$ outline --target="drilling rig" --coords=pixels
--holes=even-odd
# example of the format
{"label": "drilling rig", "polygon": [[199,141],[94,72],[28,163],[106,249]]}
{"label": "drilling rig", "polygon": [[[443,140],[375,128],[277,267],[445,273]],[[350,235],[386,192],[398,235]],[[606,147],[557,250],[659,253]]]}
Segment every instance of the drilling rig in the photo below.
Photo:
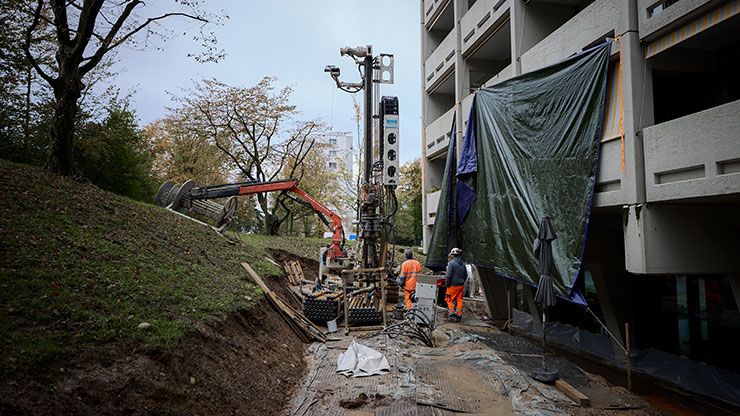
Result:
{"label": "drilling rig", "polygon": [[[328,72],[340,90],[350,93],[364,92],[364,135],[362,146],[360,169],[362,178],[358,195],[358,218],[360,245],[360,268],[374,268],[386,266],[387,260],[387,245],[395,226],[395,216],[398,206],[395,192],[399,182],[399,163],[398,159],[399,137],[398,98],[386,96],[381,97],[375,106],[374,95],[379,95],[379,84],[393,84],[393,55],[383,53],[373,57],[372,46],[342,47],[339,55],[353,58],[361,74],[361,82],[350,82],[340,81],[340,69],[332,65],[327,66],[324,71]],[[374,140],[374,134],[377,130],[378,138]],[[377,129],[373,128],[377,119]]]}
{"label": "drilling rig", "polygon": [[[359,269],[345,270],[342,274],[344,287],[360,286],[380,288],[381,295],[376,305],[382,316],[383,324],[386,325],[386,303],[390,293],[398,294],[394,270],[395,263],[394,252],[389,246],[393,236],[398,203],[395,190],[399,184],[399,106],[397,97],[380,95],[381,84],[394,84],[394,57],[388,54],[373,55],[372,46],[342,47],[339,54],[353,59],[361,75],[361,82],[340,81],[340,68],[329,64],[324,70],[332,77],[338,89],[353,94],[364,91],[364,135],[362,146],[360,167],[362,178],[358,195],[358,216],[357,220],[359,243],[358,254]],[[347,307],[349,299],[345,298],[345,313],[349,318],[351,314]],[[349,332],[346,323],[351,319],[345,319],[345,332]],[[375,140],[373,132],[378,132]]]}
{"label": "drilling rig", "polygon": [[340,55],[353,59],[361,75],[360,82],[340,82],[340,69],[330,65],[325,68],[340,90],[350,93],[364,92],[364,136],[362,141],[356,224],[359,244],[354,250],[345,249],[344,229],[340,217],[298,187],[298,183],[292,179],[269,182],[243,182],[199,187],[192,179],[180,185],[168,181],[161,186],[155,198],[156,204],[197,221],[196,217],[214,223],[213,228],[221,234],[236,215],[236,196],[270,192],[281,192],[296,202],[313,209],[332,232],[332,244],[321,250],[318,256],[322,271],[308,290],[303,287],[300,278],[296,284],[304,297],[303,306],[304,314],[312,320],[326,322],[344,316],[345,332],[349,332],[349,324],[356,325],[386,323],[387,302],[395,303],[398,298],[398,287],[396,283],[394,251],[390,246],[393,240],[398,203],[395,190],[399,184],[399,106],[397,97],[380,95],[380,84],[393,84],[393,55],[383,53],[373,57],[372,46],[340,48]]}

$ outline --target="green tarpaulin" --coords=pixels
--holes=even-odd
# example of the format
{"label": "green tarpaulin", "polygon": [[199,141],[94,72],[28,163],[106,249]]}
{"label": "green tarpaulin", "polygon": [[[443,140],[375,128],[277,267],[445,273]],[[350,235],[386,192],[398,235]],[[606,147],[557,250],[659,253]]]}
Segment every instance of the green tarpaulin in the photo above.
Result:
{"label": "green tarpaulin", "polygon": [[[536,284],[539,277],[537,263],[532,247],[541,217],[549,215],[558,237],[553,243],[553,264],[552,275],[558,294],[577,302],[583,301],[573,288],[581,267],[598,161],[599,143],[606,95],[607,71],[611,42],[607,42],[549,67],[525,74],[477,92],[468,120],[459,164],[449,153],[427,264],[434,269],[445,267],[450,241],[457,242],[466,261],[484,267],[494,268],[497,275],[516,279],[529,284]],[[454,154],[454,143],[448,151]]]}

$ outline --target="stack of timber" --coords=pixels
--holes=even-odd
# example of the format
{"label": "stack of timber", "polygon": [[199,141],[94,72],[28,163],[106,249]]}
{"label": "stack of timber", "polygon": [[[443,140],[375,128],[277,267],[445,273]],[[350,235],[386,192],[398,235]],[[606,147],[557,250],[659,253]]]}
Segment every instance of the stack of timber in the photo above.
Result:
{"label": "stack of timber", "polygon": [[305,277],[300,263],[294,260],[284,262],[284,268],[288,277],[288,279],[291,285],[297,286],[301,284]]}
{"label": "stack of timber", "polygon": [[262,290],[273,308],[278,311],[296,334],[303,342],[308,343],[313,340],[321,342],[326,342],[326,335],[302,314],[294,309],[277,296],[264,282],[256,273],[248,263],[241,263],[242,267],[245,269],[252,279]]}

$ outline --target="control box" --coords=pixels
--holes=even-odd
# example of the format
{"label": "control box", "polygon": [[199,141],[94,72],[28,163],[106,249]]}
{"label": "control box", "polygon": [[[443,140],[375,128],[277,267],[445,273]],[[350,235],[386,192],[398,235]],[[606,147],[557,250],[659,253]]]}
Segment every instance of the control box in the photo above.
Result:
{"label": "control box", "polygon": [[[435,326],[435,308],[437,296],[437,276],[433,275],[425,275],[418,275],[415,293],[417,300],[415,307],[416,311],[424,316],[428,322]],[[418,323],[422,323],[422,319],[416,316],[415,321]]]}
{"label": "control box", "polygon": [[395,186],[399,185],[399,127],[398,104],[398,97],[384,96],[381,100],[380,110],[382,121],[381,129],[382,141],[381,146],[383,166],[383,185]]}

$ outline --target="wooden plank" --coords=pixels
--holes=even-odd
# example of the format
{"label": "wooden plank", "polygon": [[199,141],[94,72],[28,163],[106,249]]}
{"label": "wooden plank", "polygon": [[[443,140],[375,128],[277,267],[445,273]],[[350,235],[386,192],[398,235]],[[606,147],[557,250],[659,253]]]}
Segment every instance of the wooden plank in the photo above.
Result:
{"label": "wooden plank", "polygon": [[586,407],[590,407],[590,399],[571,385],[564,380],[560,379],[555,381],[555,386],[564,394],[580,406]]}
{"label": "wooden plank", "polygon": [[279,298],[264,282],[251,267],[248,263],[241,263],[242,267],[245,269],[252,279],[264,292],[270,302],[286,320],[291,327],[295,328],[297,333],[304,332],[298,336],[307,342],[311,339],[315,339],[322,342],[325,341],[325,336],[322,331],[301,314]]}

